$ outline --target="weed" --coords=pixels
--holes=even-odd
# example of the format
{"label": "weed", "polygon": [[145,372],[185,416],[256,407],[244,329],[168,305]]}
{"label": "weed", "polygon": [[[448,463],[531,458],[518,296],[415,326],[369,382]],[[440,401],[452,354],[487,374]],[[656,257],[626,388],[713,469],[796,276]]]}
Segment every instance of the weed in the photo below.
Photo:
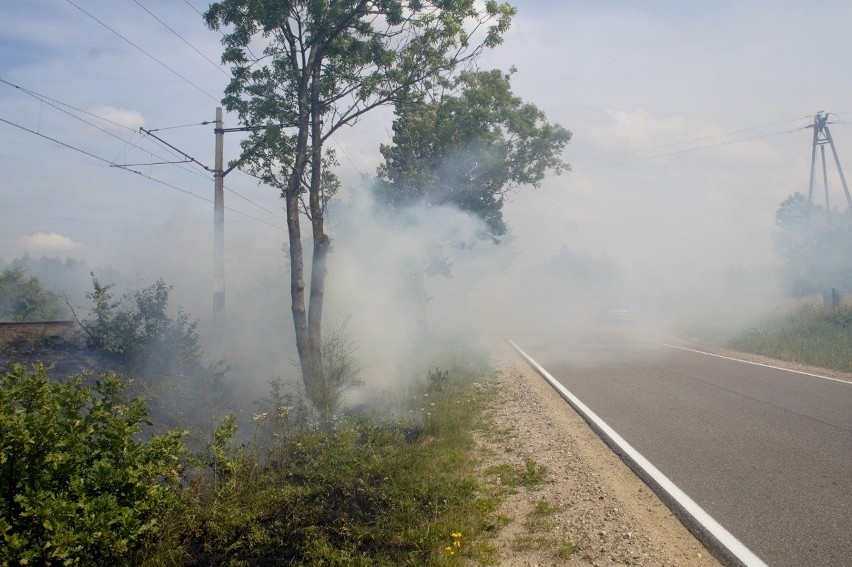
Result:
{"label": "weed", "polygon": [[518,551],[528,551],[548,549],[552,547],[553,543],[551,539],[547,537],[534,535],[520,535],[513,540],[512,545],[513,550]]}
{"label": "weed", "polygon": [[852,350],[852,306],[846,305],[834,308],[829,308],[813,305],[804,305],[796,309],[768,320],[759,326],[745,331],[728,344],[731,348],[779,359],[843,371],[852,372],[852,359],[849,355]]}
{"label": "weed", "polygon": [[564,536],[555,549],[554,554],[558,559],[567,560],[579,547],[574,543],[570,537]]}
{"label": "weed", "polygon": [[527,488],[531,488],[543,484],[547,476],[548,472],[547,468],[543,465],[538,465],[535,460],[534,457],[527,455],[524,460],[524,468],[521,474],[520,483]]}
{"label": "weed", "polygon": [[530,515],[539,516],[546,516],[551,515],[559,511],[561,509],[559,507],[552,504],[546,500],[540,500],[536,502],[534,509],[533,509]]}

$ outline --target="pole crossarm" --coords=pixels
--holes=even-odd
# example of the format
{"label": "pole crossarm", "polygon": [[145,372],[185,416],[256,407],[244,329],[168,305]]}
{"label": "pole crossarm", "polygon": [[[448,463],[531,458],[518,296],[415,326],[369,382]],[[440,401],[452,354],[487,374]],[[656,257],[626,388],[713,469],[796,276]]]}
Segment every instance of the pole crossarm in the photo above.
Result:
{"label": "pole crossarm", "polygon": [[846,199],[848,207],[852,209],[852,199],[839,158],[837,150],[829,128],[829,113],[821,111],[815,115],[813,123],[806,127],[814,130],[812,145],[812,151],[808,198],[809,206],[813,207],[815,198],[814,191],[814,181],[816,170],[817,150],[819,146],[823,176],[826,213],[830,214],[831,208],[829,198],[828,177],[826,164],[825,145],[829,145],[832,150],[832,154]]}
{"label": "pole crossarm", "polygon": [[153,134],[154,130],[147,130],[143,127],[140,127],[139,130],[144,133],[154,138],[171,149],[183,156],[187,160],[191,162],[195,163],[207,171],[212,173],[214,170],[203,164],[191,156],[159,137]]}

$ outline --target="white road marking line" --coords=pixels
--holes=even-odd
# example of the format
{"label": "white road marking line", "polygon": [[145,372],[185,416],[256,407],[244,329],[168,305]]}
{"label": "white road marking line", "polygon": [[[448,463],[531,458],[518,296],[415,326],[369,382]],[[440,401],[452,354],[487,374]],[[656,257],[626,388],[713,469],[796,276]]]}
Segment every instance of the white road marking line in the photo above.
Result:
{"label": "white road marking line", "polygon": [[637,339],[637,340],[692,352],[748,364],[760,366],[772,369],[784,371],[803,375],[852,385],[852,382],[835,378],[777,366],[740,359],[717,354],[696,349],[670,344],[662,342],[644,339]]}
{"label": "white road marking line", "polygon": [[513,341],[508,340],[515,350],[570,403],[578,411],[587,419],[591,421],[637,465],[650,477],[698,523],[735,557],[747,567],[767,567],[765,563],[715,520],[605,422],[560,383]]}

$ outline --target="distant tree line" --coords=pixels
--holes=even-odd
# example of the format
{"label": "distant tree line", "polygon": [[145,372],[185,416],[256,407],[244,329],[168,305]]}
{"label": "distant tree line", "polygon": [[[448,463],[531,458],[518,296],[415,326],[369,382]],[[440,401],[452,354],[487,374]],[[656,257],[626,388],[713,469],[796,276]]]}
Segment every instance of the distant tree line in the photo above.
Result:
{"label": "distant tree line", "polygon": [[852,291],[852,209],[842,212],[835,210],[827,211],[821,206],[809,203],[807,197],[798,192],[783,201],[776,214],[776,231],[774,241],[776,251],[783,262],[782,274],[789,293],[796,296],[826,292],[834,288],[848,293]]}

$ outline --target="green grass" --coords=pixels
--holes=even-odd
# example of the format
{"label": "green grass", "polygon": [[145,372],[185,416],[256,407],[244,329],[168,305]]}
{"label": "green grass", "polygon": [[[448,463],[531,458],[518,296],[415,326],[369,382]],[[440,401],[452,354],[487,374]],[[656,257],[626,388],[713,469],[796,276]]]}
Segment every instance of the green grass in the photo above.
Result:
{"label": "green grass", "polygon": [[[444,371],[432,371],[407,402],[407,421],[389,421],[361,414],[348,416],[334,431],[292,431],[268,453],[250,444],[238,445],[228,433],[213,451],[213,468],[199,465],[196,480],[184,493],[183,507],[164,520],[170,523],[169,533],[138,562],[153,565],[416,565],[455,566],[471,558],[483,564],[496,564],[496,549],[488,542],[507,522],[496,512],[503,496],[485,487],[476,474],[478,458],[472,433],[483,425],[483,414],[491,394],[484,365],[449,363]],[[519,483],[535,482],[544,469],[532,463],[516,468]]]}
{"label": "green grass", "polygon": [[[115,558],[114,565],[180,566],[223,565],[429,566],[448,567],[474,562],[484,565],[500,564],[494,536],[512,520],[498,511],[508,493],[522,488],[533,489],[546,481],[547,469],[531,457],[494,467],[481,476],[482,456],[473,437],[491,429],[485,412],[496,391],[488,365],[459,353],[441,360],[441,368],[423,374],[423,380],[392,408],[377,408],[346,414],[331,428],[317,427],[299,403],[275,390],[252,422],[256,429],[239,436],[235,417],[225,418],[206,446],[181,461],[176,459],[168,503],[153,519],[149,529],[135,537],[124,556]],[[551,539],[550,550],[561,544],[546,528],[555,509],[540,501],[527,526]],[[87,520],[78,518],[82,531]],[[495,475],[502,478],[495,490]]]}
{"label": "green grass", "polygon": [[536,487],[540,485],[546,480],[548,472],[547,468],[542,465],[538,465],[533,456],[525,456],[523,465],[514,465],[507,463],[503,463],[492,466],[485,470],[485,474],[495,479],[500,485],[514,489],[519,487],[523,487],[528,489]]}
{"label": "green grass", "polygon": [[539,500],[528,514],[524,524],[526,532],[515,537],[512,543],[512,548],[516,551],[546,551],[557,559],[566,560],[576,551],[577,546],[567,534],[557,532],[552,516],[562,509],[546,500]]}
{"label": "green grass", "polygon": [[852,372],[852,306],[846,305],[835,308],[829,308],[813,305],[805,305],[770,319],[759,326],[747,330],[729,342],[728,346],[734,349],[788,361],[848,372]]}

